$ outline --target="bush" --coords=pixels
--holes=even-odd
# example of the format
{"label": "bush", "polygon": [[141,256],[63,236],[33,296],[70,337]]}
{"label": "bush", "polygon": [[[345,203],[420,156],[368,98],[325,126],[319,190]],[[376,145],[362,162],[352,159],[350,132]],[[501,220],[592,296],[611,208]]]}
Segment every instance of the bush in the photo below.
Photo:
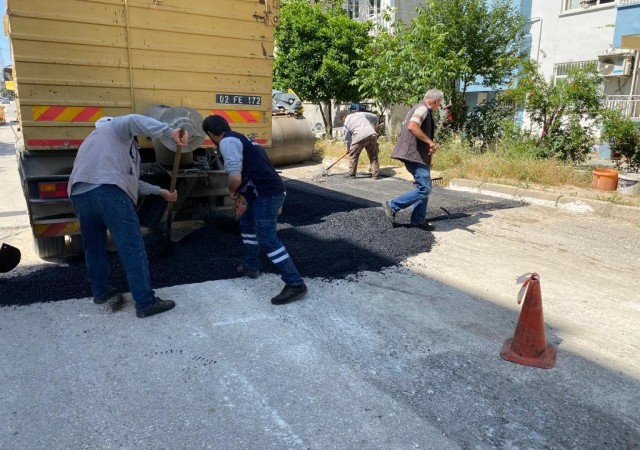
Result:
{"label": "bush", "polygon": [[544,146],[548,157],[556,158],[565,162],[576,163],[581,163],[585,161],[590,151],[594,141],[590,128],[582,126],[577,117],[571,116],[567,123],[556,129],[544,138]]}
{"label": "bush", "polygon": [[626,165],[626,169],[631,172],[640,172],[640,131],[635,123],[628,118],[623,116],[621,112],[616,110],[610,110],[603,113],[603,129],[602,136],[603,140],[609,143],[612,154],[612,159],[616,160],[618,169],[622,167],[622,163]]}
{"label": "bush", "polygon": [[513,123],[513,117],[515,113],[515,108],[511,105],[500,102],[494,99],[483,103],[475,107],[473,111],[468,115],[465,127],[466,134],[466,138],[475,143],[479,143],[481,150],[485,150],[489,145],[494,145],[504,135],[506,123]]}

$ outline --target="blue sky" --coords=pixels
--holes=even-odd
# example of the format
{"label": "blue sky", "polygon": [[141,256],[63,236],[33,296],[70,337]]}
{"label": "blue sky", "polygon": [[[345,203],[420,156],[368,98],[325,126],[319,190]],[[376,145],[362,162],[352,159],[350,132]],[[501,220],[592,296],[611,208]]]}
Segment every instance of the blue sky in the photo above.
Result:
{"label": "blue sky", "polygon": [[[11,61],[9,49],[9,44],[7,36],[4,35],[3,29],[0,33],[0,44],[2,60],[3,66],[10,65]],[[0,11],[2,16],[6,15],[5,14],[5,0],[0,0]]]}

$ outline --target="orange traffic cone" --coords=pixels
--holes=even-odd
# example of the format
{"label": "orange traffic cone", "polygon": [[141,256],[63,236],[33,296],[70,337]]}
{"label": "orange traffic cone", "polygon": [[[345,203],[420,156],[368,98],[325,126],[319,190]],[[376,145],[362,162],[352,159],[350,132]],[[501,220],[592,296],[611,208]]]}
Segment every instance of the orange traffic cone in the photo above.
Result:
{"label": "orange traffic cone", "polygon": [[507,339],[502,348],[500,355],[503,359],[523,365],[544,368],[551,368],[555,366],[556,356],[556,348],[547,342],[544,324],[539,276],[536,272],[519,278],[518,282],[525,281],[518,296],[519,304],[525,291],[527,291],[513,338]]}

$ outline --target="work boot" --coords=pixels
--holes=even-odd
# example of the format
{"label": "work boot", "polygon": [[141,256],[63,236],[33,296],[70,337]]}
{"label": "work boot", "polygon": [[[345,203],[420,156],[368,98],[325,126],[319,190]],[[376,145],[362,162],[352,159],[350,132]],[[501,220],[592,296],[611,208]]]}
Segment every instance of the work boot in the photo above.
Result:
{"label": "work boot", "polygon": [[259,276],[260,272],[256,270],[251,270],[247,268],[242,264],[241,264],[236,267],[236,272],[239,276],[243,277],[247,277],[253,279],[257,278]]}
{"label": "work boot", "polygon": [[355,178],[356,176],[357,175],[353,174],[348,173],[343,176],[346,178]]}
{"label": "work boot", "polygon": [[308,290],[305,284],[295,286],[287,284],[279,294],[271,299],[271,304],[277,305],[286,304],[300,299],[304,297],[308,291]]}
{"label": "work boot", "polygon": [[386,217],[392,225],[395,225],[395,218],[396,214],[392,209],[389,204],[386,201],[382,203],[383,210]]}
{"label": "work boot", "polygon": [[99,297],[94,297],[93,302],[94,300],[94,304],[100,305],[113,300],[114,301],[118,299],[122,295],[113,287],[109,287],[107,292],[101,296]]}
{"label": "work boot", "polygon": [[426,221],[420,224],[412,224],[412,227],[419,228],[426,231],[435,231],[436,229],[435,225],[431,224],[433,223],[427,222]]}
{"label": "work boot", "polygon": [[171,300],[164,300],[157,297],[156,296],[155,303],[145,308],[136,311],[136,316],[139,318],[145,318],[150,316],[168,311],[175,307],[175,302]]}

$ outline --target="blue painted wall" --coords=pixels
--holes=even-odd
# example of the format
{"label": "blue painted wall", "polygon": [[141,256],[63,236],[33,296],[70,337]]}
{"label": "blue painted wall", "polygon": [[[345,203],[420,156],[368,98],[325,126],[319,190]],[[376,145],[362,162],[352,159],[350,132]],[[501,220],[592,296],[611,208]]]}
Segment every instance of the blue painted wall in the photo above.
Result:
{"label": "blue painted wall", "polygon": [[615,28],[613,42],[613,47],[619,47],[621,43],[621,36],[640,34],[640,3],[625,5],[619,5],[617,11]]}

